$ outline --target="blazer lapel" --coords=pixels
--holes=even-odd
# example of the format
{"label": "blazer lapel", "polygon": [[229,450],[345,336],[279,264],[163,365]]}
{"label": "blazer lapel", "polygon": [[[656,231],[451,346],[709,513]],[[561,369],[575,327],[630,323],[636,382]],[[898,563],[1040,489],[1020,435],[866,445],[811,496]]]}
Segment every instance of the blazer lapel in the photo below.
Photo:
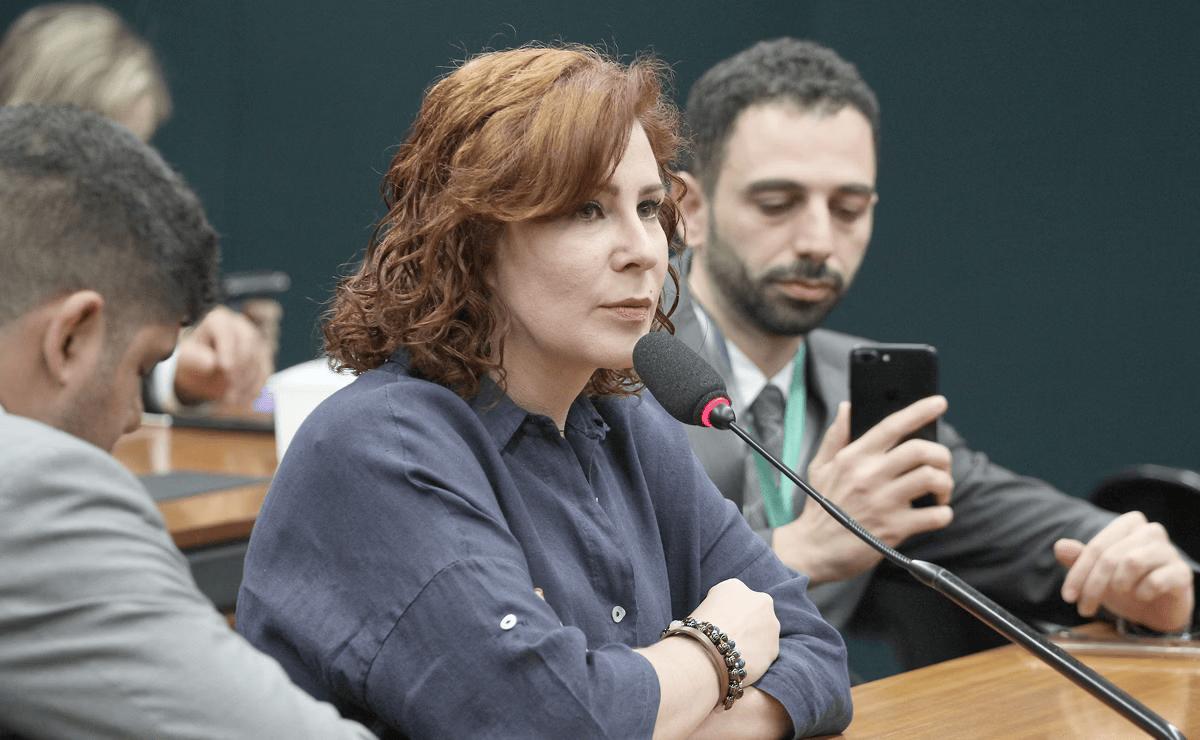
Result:
{"label": "blazer lapel", "polygon": [[[709,476],[724,496],[742,508],[746,466],[744,445],[730,440],[730,432],[687,425],[686,430],[693,448]],[[710,322],[703,326],[698,319],[686,285],[686,273],[681,278],[680,300],[672,317],[676,336],[700,355],[729,383],[733,374],[723,347],[724,339],[715,325]]]}

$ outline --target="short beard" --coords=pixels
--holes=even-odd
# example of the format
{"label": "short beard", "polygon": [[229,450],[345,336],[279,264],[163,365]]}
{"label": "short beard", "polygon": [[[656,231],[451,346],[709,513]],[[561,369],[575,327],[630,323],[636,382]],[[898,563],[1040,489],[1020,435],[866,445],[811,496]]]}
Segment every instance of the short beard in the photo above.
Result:
{"label": "short beard", "polygon": [[[752,277],[745,263],[731,246],[719,237],[714,223],[710,228],[705,247],[697,256],[704,261],[714,288],[723,296],[724,300],[746,320],[765,333],[780,336],[806,335],[821,324],[843,295],[846,281],[840,272],[830,268],[826,262],[802,258],[791,264],[772,268],[757,277]],[[769,285],[777,281],[798,279],[823,283],[831,289],[830,298],[816,302],[799,300],[783,295],[768,295]]]}

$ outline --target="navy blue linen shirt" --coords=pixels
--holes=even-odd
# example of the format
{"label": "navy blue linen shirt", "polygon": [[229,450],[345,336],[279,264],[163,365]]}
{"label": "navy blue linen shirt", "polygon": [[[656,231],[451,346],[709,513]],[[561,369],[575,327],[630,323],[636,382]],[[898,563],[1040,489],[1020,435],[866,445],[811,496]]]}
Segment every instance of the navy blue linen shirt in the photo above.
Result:
{"label": "navy blue linen shirt", "polygon": [[647,393],[638,398],[577,399],[569,410],[564,439],[549,418],[521,410],[491,382],[469,403],[440,385],[411,376],[401,353],[328,399],[301,427],[282,461],[252,535],[238,607],[238,629],[257,647],[277,658],[299,686],[380,730],[410,736],[477,737],[645,737],[652,734],[659,702],[658,680],[650,663],[632,649],[655,643],[670,620],[687,616],[716,584],[731,577],[772,595],[781,627],[780,656],[756,685],[784,705],[798,735],[838,732],[849,723],[851,708],[844,644],[805,596],[807,579],[784,567],[704,474],[680,426]]}

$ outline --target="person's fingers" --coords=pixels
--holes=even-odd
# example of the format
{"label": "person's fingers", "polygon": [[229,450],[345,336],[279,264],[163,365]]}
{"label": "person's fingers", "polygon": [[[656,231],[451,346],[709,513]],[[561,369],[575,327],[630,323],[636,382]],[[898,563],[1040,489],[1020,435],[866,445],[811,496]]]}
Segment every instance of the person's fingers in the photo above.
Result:
{"label": "person's fingers", "polygon": [[247,318],[238,315],[230,327],[235,346],[233,364],[231,372],[236,394],[234,401],[240,404],[249,403],[257,392],[260,384],[261,362],[259,345],[260,336],[258,331]]}
{"label": "person's fingers", "polygon": [[185,403],[195,403],[220,399],[227,390],[227,382],[224,375],[218,370],[216,354],[204,335],[193,331],[181,339],[178,350],[174,381],[174,389],[177,397]]}
{"label": "person's fingers", "polygon": [[1141,544],[1136,538],[1126,537],[1109,544],[1096,558],[1086,578],[1082,584],[1076,604],[1077,612],[1084,617],[1091,617],[1095,615],[1100,606],[1112,592],[1112,580],[1120,565],[1130,552]]}
{"label": "person's fingers", "polygon": [[945,397],[938,395],[922,399],[888,416],[853,443],[868,450],[886,451],[897,445],[900,440],[943,415],[949,405]]}
{"label": "person's fingers", "polygon": [[229,331],[227,317],[219,311],[229,311],[223,307],[218,307],[208,315],[197,330],[197,335],[203,336],[213,351],[216,359],[216,369],[223,373],[228,374],[233,370],[235,363],[237,346],[235,336]]}
{"label": "person's fingers", "polygon": [[1182,590],[1191,586],[1193,582],[1193,574],[1191,570],[1183,560],[1176,557],[1173,561],[1150,570],[1137,584],[1133,592],[1135,599],[1142,602],[1150,602],[1176,590]]}
{"label": "person's fingers", "polygon": [[880,488],[880,495],[885,496],[900,506],[909,506],[912,501],[928,493],[934,494],[938,504],[946,506],[949,502],[954,485],[953,477],[946,470],[926,464],[914,468],[892,480]]}
{"label": "person's fingers", "polygon": [[1068,571],[1061,590],[1062,598],[1069,603],[1074,603],[1078,600],[1082,586],[1087,579],[1098,557],[1109,545],[1121,539],[1146,521],[1144,516],[1139,512],[1129,512],[1116,518],[1089,541]]}
{"label": "person's fingers", "polygon": [[1066,568],[1070,568],[1076,561],[1084,548],[1084,543],[1078,540],[1067,538],[1063,538],[1056,541],[1053,546],[1053,551],[1057,561]]}
{"label": "person's fingers", "polygon": [[1148,540],[1138,543],[1129,549],[1118,564],[1111,579],[1110,590],[1116,594],[1132,595],[1138,583],[1154,570],[1169,563],[1172,559],[1173,549],[1167,541]]}
{"label": "person's fingers", "polygon": [[206,342],[211,348],[215,359],[212,372],[221,374],[220,382],[225,391],[218,400],[235,405],[249,404],[256,396],[269,376],[272,364],[267,344],[259,331],[248,318],[220,305],[207,315],[192,335],[198,340]]}
{"label": "person's fingers", "polygon": [[182,372],[197,376],[209,376],[215,371],[217,363],[216,355],[209,343],[202,337],[193,333],[182,338],[178,347],[177,373]]}
{"label": "person's fingers", "polygon": [[919,508],[907,508],[896,513],[898,539],[897,544],[916,534],[943,529],[953,521],[953,509],[948,506],[941,505]]}
{"label": "person's fingers", "polygon": [[248,395],[247,402],[251,402],[256,398],[270,376],[271,370],[270,354],[266,349],[265,345],[260,345],[258,354],[259,354],[258,360],[255,364],[255,369],[253,375],[253,380],[248,387]]}
{"label": "person's fingers", "polygon": [[850,406],[848,402],[841,402],[838,406],[834,421],[826,432],[818,449],[810,463],[810,467],[819,467],[828,463],[836,453],[845,447],[849,442],[849,418]]}
{"label": "person's fingers", "polygon": [[926,466],[950,472],[952,463],[951,453],[948,448],[938,443],[925,440],[914,439],[905,441],[883,454],[879,473],[885,480],[894,479],[915,468]]}

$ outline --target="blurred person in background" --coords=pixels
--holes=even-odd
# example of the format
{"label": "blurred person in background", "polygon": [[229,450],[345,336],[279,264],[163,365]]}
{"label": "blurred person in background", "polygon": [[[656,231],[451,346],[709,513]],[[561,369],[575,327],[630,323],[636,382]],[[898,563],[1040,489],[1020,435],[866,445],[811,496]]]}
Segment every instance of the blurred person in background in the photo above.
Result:
{"label": "blurred person in background", "polygon": [[[34,7],[15,20],[0,41],[0,104],[45,103],[69,104],[104,115],[126,127],[146,142],[171,114],[172,105],[165,79],[153,49],[113,11],[101,5],[61,3]],[[182,336],[177,352],[160,364],[145,385],[145,401],[149,410],[169,411],[206,402],[232,407],[248,407],[272,371],[279,314],[276,301],[256,302],[250,310],[258,310],[258,321],[220,305]]]}

